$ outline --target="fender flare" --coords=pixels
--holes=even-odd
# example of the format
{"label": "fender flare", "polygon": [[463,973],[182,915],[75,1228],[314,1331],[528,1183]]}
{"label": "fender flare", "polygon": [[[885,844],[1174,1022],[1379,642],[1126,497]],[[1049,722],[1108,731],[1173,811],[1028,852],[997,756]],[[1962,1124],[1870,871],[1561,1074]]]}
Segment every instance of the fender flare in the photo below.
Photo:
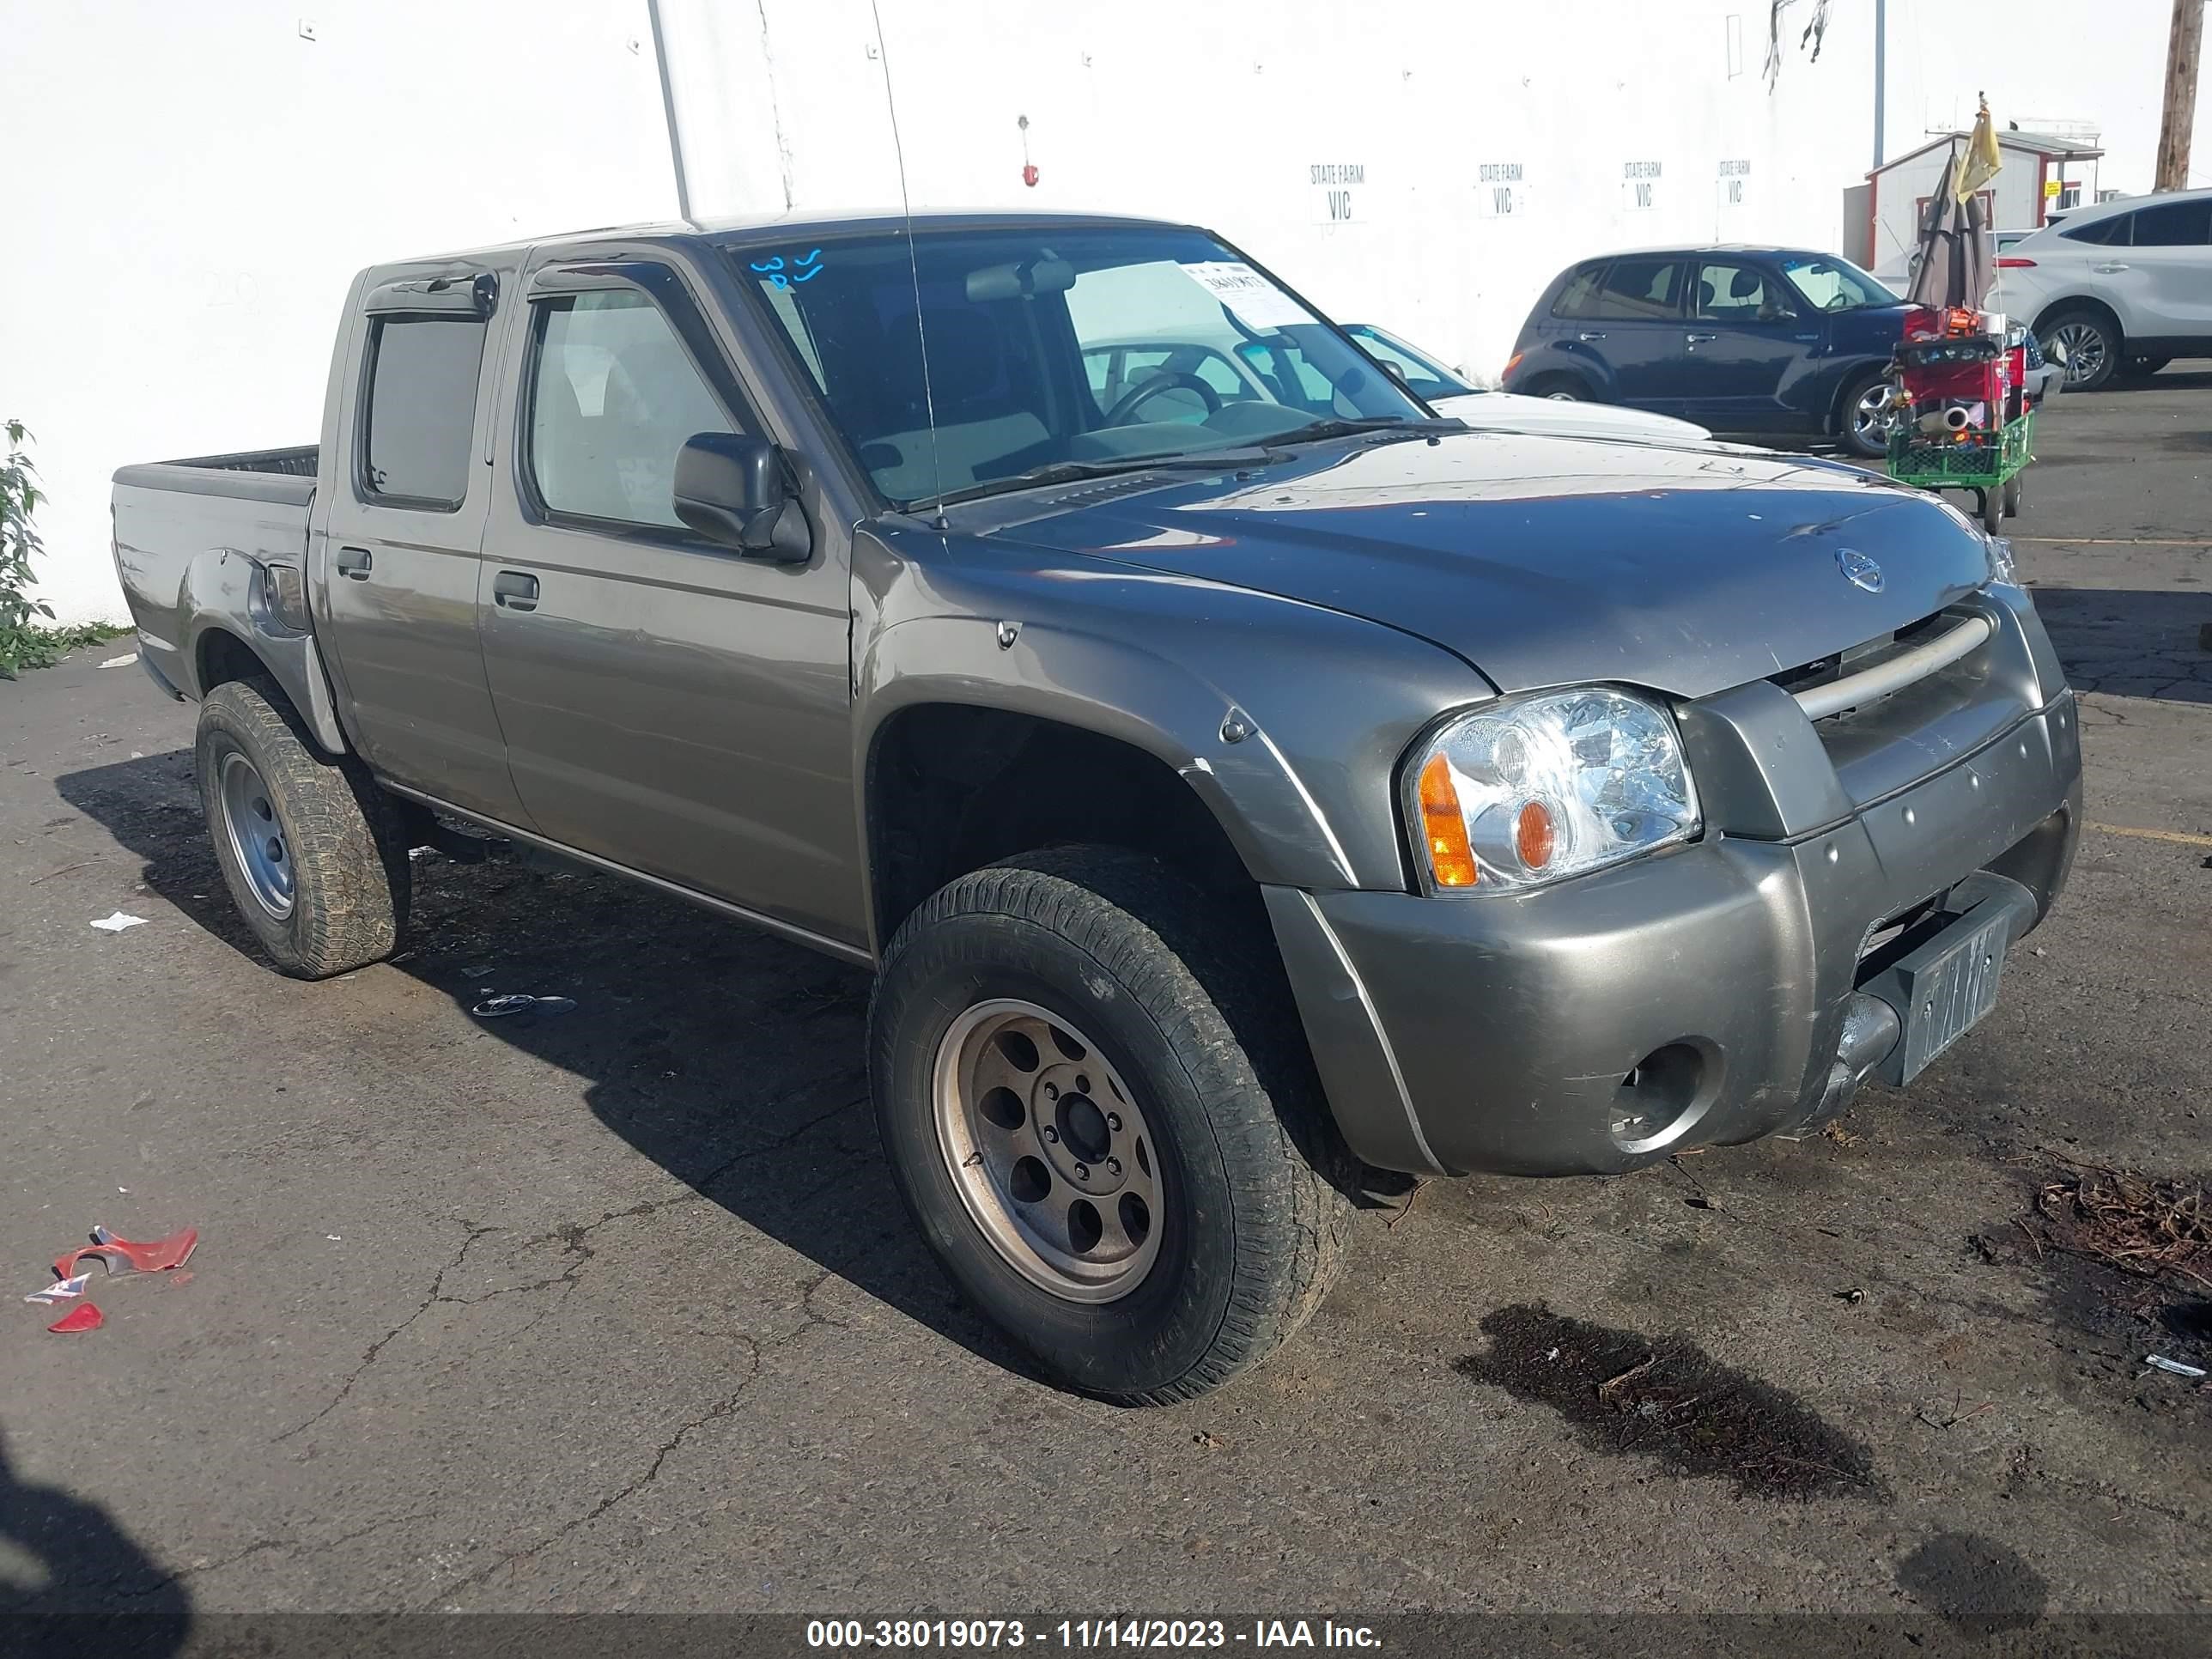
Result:
{"label": "fender flare", "polygon": [[255,658],[285,693],[319,747],[332,758],[349,753],[349,746],[338,718],[337,702],[313,632],[292,629],[277,616],[266,562],[237,548],[218,547],[200,553],[188,562],[179,586],[176,613],[182,620],[180,653],[194,697],[204,697],[207,690],[202,667],[204,647],[210,633],[231,637]]}
{"label": "fender flare", "polygon": [[1395,767],[1409,744],[1443,710],[1494,696],[1489,684],[1438,646],[1352,616],[1246,590],[1212,589],[1127,569],[1085,584],[1082,594],[1031,593],[1028,617],[994,617],[990,605],[896,622],[874,634],[856,668],[853,770],[860,823],[870,823],[871,766],[881,733],[900,711],[926,704],[967,705],[1035,717],[1115,740],[1157,758],[1189,786],[1212,813],[1255,881],[1316,890],[1370,888],[1405,890],[1410,878],[1395,799]]}

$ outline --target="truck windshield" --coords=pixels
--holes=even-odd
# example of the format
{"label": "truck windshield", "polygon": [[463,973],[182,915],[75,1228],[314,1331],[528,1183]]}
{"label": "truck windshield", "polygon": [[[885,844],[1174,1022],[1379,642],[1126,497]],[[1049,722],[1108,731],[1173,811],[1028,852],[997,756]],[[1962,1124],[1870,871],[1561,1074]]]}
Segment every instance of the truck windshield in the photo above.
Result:
{"label": "truck windshield", "polygon": [[[903,508],[945,495],[976,495],[1034,483],[1040,471],[1075,464],[1084,471],[1290,441],[1341,428],[1341,422],[1421,422],[1428,415],[1331,326],[1213,238],[1196,230],[1133,227],[919,232],[911,267],[904,235],[877,234],[731,252],[734,264],[757,290],[852,452],[885,499]],[[930,369],[926,384],[916,329],[916,286]]]}

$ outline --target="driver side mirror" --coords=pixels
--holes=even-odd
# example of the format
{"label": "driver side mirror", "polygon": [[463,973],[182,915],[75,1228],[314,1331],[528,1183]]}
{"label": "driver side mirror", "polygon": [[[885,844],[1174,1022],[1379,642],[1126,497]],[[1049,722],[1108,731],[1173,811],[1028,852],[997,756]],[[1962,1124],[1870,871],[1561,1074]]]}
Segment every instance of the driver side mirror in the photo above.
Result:
{"label": "driver side mirror", "polygon": [[677,455],[672,507],[679,520],[699,535],[749,555],[785,562],[803,562],[811,554],[811,536],[797,502],[788,465],[779,447],[763,439],[744,434],[701,433],[688,440]]}

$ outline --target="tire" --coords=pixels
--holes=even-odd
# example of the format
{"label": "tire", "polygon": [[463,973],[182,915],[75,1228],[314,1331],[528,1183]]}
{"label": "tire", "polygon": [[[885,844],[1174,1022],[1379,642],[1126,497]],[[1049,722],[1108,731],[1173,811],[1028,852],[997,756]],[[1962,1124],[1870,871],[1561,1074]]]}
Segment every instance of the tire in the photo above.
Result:
{"label": "tire", "polygon": [[2016,473],[2002,486],[2002,505],[2003,516],[2008,518],[2018,516],[2022,496],[2021,475]]}
{"label": "tire", "polygon": [[1850,453],[1863,459],[1886,458],[1888,452],[1887,423],[1873,422],[1872,400],[1877,388],[1887,388],[1887,375],[1879,371],[1861,374],[1848,384],[1838,403],[1836,434],[1844,447]]}
{"label": "tire", "polygon": [[1590,394],[1586,385],[1571,374],[1555,374],[1539,376],[1531,381],[1525,389],[1525,395],[1563,401],[1589,401]]}
{"label": "tire", "polygon": [[1978,489],[1979,519],[1986,532],[1994,536],[2001,531],[2003,514],[2002,492],[1998,488]]}
{"label": "tire", "polygon": [[2115,324],[2100,312],[2076,308],[2058,313],[2045,321],[2039,329],[2039,337],[2047,343],[2057,340],[2066,348],[2064,386],[2069,392],[2094,392],[2110,383],[2123,363],[2124,342]]}
{"label": "tire", "polygon": [[324,978],[380,960],[397,948],[411,886],[406,842],[394,805],[352,757],[327,760],[311,744],[283,694],[265,678],[224,682],[210,692],[200,708],[195,750],[196,775],[218,864],[240,915],[277,967],[304,980]]}
{"label": "tire", "polygon": [[[1287,989],[1274,973],[1272,940],[1249,939],[1195,888],[1154,861],[1113,848],[1072,848],[1036,854],[963,876],[934,895],[902,927],[886,954],[870,1009],[871,1079],[878,1123],[896,1182],[929,1247],[965,1295],[1066,1386],[1121,1405],[1163,1403],[1200,1396],[1261,1359],[1295,1333],[1325,1295],[1346,1255],[1358,1169],[1329,1120]],[[1085,1180],[1124,1182],[1120,1196],[1101,1193],[1112,1237],[1078,1230]],[[1140,1234],[1123,1205],[1141,1193],[1147,1221]],[[1113,1109],[1085,1131],[1077,1112],[1099,1112],[1084,1089]]]}

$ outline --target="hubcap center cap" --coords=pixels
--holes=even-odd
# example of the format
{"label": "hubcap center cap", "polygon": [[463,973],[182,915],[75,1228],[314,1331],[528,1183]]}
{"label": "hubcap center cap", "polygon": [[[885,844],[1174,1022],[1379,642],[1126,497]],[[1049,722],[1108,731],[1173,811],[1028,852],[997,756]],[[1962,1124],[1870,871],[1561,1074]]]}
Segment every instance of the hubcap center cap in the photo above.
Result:
{"label": "hubcap center cap", "polygon": [[1111,1139],[1104,1113],[1088,1097],[1079,1093],[1062,1094],[1057,1106],[1057,1125],[1062,1142],[1076,1157],[1086,1163],[1102,1162],[1110,1151]]}

